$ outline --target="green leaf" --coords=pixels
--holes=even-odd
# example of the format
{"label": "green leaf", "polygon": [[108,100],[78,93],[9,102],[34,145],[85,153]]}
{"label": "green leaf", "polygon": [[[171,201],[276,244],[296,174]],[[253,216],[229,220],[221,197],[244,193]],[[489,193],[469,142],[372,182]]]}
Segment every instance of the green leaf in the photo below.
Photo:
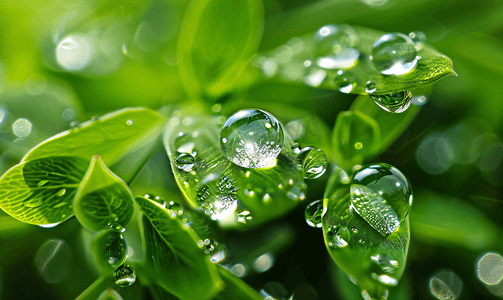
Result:
{"label": "green leaf", "polygon": [[[154,145],[154,141],[160,136],[164,123],[164,119],[158,112],[145,108],[129,108],[111,113],[84,123],[78,127],[59,134],[41,143],[26,154],[21,162],[25,162],[42,157],[68,155],[80,157],[88,161],[95,155],[100,155],[104,162],[112,168],[128,155],[132,156],[137,160],[129,164],[129,168],[118,174],[129,181],[150,154],[145,147]],[[138,151],[139,147],[143,151]],[[134,151],[135,155],[131,155]]]}
{"label": "green leaf", "polygon": [[92,159],[86,174],[75,196],[74,205],[75,214],[77,218],[83,226],[92,231],[99,231],[106,228],[108,224],[119,224],[124,227],[128,224],[131,219],[134,209],[132,193],[127,186],[124,181],[108,169],[98,155],[94,155]]}
{"label": "green leaf", "polygon": [[355,101],[352,104],[350,110],[353,111],[357,111],[362,113],[373,119],[378,125],[381,139],[379,144],[372,156],[376,156],[384,151],[396,140],[415,118],[421,109],[421,107],[412,104],[405,112],[397,114],[387,112],[374,103],[374,101],[368,96],[362,95],[357,97]]}
{"label": "green leaf", "polygon": [[219,265],[217,265],[218,272],[225,284],[224,290],[217,295],[214,299],[217,300],[233,300],[237,299],[244,300],[263,300],[264,298],[258,293],[235,275],[223,267]]}
{"label": "green leaf", "polygon": [[[276,166],[270,168],[256,169],[248,169],[238,166],[231,162],[222,154],[218,141],[221,126],[223,122],[223,117],[205,115],[205,112],[194,106],[184,106],[182,110],[174,112],[176,116],[171,119],[165,132],[164,143],[178,184],[185,197],[193,208],[203,210],[214,219],[218,220],[221,226],[242,229],[248,229],[281,216],[291,210],[305,198],[304,192],[306,188],[301,170],[293,160],[293,153],[291,149],[292,142],[291,138],[285,138],[285,145],[277,160]],[[177,157],[191,152],[194,156],[194,167],[189,172],[179,168],[177,162]],[[235,213],[231,215],[232,211],[226,209],[225,205],[234,205],[236,200],[239,204]],[[213,206],[224,205],[222,210],[209,208],[208,202]],[[240,218],[239,213],[251,212],[246,215],[252,219]]]}
{"label": "green leaf", "polygon": [[198,0],[192,2],[184,17],[184,21],[179,39],[177,52],[180,63],[179,68],[181,78],[187,92],[192,95],[197,96],[207,95],[211,97],[216,97],[230,90],[236,81],[236,79],[247,65],[251,56],[257,49],[262,35],[263,17],[262,1],[252,0],[228,0],[224,1],[208,0]]}
{"label": "green leaf", "polygon": [[[359,94],[367,94],[365,89],[368,82],[372,82],[375,89],[371,94],[390,94],[405,90],[412,90],[425,85],[433,83],[448,75],[456,74],[452,68],[452,60],[425,43],[416,44],[417,54],[420,58],[414,70],[404,75],[385,75],[380,73],[371,59],[374,42],[386,33],[381,31],[363,27],[355,27],[340,28],[347,32],[350,37],[356,41],[352,47],[343,49],[352,49],[352,53],[358,57],[354,64],[348,65],[351,58],[340,58],[344,61],[343,66],[332,69],[324,69],[317,66],[318,59],[330,55],[336,58],[345,54],[333,54],[332,50],[325,51],[316,42],[313,33],[303,36],[298,40],[291,40],[286,44],[272,51],[265,53],[257,59],[256,64],[262,69],[265,76],[271,78],[276,78],[283,81],[295,83],[305,83],[311,86],[316,87],[339,90],[346,93]],[[344,77],[337,72],[343,70],[346,83],[337,82]],[[341,40],[333,42],[348,43],[342,38],[347,38],[344,34],[340,34]],[[353,84],[350,88],[341,89],[349,83]],[[306,61],[310,62],[308,66],[304,65]]]}
{"label": "green leaf", "polygon": [[38,225],[58,223],[70,218],[73,214],[73,199],[88,165],[88,161],[77,157],[59,156],[41,158],[18,164],[6,172],[0,179],[0,207],[7,213],[18,220],[26,223]]}
{"label": "green leaf", "polygon": [[209,258],[198,245],[199,237],[178,219],[157,203],[137,195],[136,201],[144,212],[143,223],[145,255],[145,273],[157,284],[173,295],[181,299],[211,299],[220,291],[222,284],[215,265],[210,262]]}
{"label": "green leaf", "polygon": [[337,117],[332,137],[334,155],[338,164],[345,170],[349,170],[354,166],[363,163],[364,159],[375,154],[381,142],[379,125],[374,119],[358,111],[345,111],[340,113]]}
{"label": "green leaf", "polygon": [[355,279],[361,291],[366,291],[371,298],[380,300],[389,288],[397,285],[404,271],[410,236],[408,216],[393,233],[385,238],[379,232],[375,230],[360,216],[350,206],[350,188],[348,176],[341,169],[336,168],[328,182],[324,197],[323,231],[325,243],[330,254],[339,267]]}

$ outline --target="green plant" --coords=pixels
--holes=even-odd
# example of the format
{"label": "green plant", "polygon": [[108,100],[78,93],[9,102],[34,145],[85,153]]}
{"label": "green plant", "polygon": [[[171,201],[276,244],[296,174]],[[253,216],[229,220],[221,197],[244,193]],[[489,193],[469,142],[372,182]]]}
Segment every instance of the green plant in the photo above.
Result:
{"label": "green plant", "polygon": [[[432,93],[431,84],[449,75],[455,75],[449,58],[426,43],[419,31],[408,36],[357,26],[329,24],[301,35],[281,33],[282,44],[270,43],[271,36],[262,37],[264,25],[264,8],[261,1],[247,0],[227,1],[205,0],[192,2],[184,13],[176,44],[175,84],[180,94],[163,105],[133,102],[143,107],[119,109],[79,124],[38,144],[25,153],[17,150],[12,159],[23,158],[0,177],[0,208],[11,217],[28,224],[61,228],[70,235],[78,233],[79,257],[100,276],[86,290],[66,292],[80,299],[112,299],[149,297],[153,299],[278,299],[314,299],[315,291],[287,293],[279,287],[270,285],[259,292],[236,275],[245,273],[233,268],[241,261],[251,265],[264,255],[283,251],[290,239],[281,240],[282,228],[269,225],[311,202],[305,211],[308,224],[322,229],[326,249],[339,268],[334,271],[342,297],[372,299],[411,299],[404,283],[399,283],[404,272],[414,223],[411,183],[399,170],[388,164],[383,153],[400,138],[421,111],[421,105],[409,105],[414,95],[416,104]],[[256,169],[249,161],[233,160],[224,147],[239,148],[239,144],[230,144],[233,127],[225,132],[227,118],[238,110],[247,108],[265,109],[266,125],[282,133],[264,142],[280,145],[271,162]],[[80,59],[87,58],[82,36],[74,34],[60,40],[56,47],[56,61],[46,63],[52,68],[85,76],[108,76],[120,67],[101,68]],[[130,39],[128,27],[136,20],[135,9],[165,12],[162,2],[155,2],[148,8],[136,2],[120,13],[128,20],[103,33],[114,52],[119,47],[127,55],[139,50],[114,41]],[[68,23],[79,28],[106,26],[117,18],[116,4],[93,3],[94,13]],[[346,111],[331,103],[324,112],[302,101],[321,91],[332,96],[332,91],[357,95]],[[236,244],[241,234],[249,238],[261,230],[271,233],[258,238],[246,251],[235,245],[237,255],[227,263],[221,263],[229,245]],[[159,52],[155,35],[161,28],[149,27],[154,36],[136,34],[134,41],[147,53]],[[492,247],[499,228],[490,222],[480,225],[481,241]],[[246,155],[258,164],[268,160],[272,147],[261,145],[260,156]],[[32,125],[18,123],[17,137],[29,136]],[[446,240],[450,232],[427,233],[416,221],[424,236]],[[77,61],[61,44],[65,42],[80,48]],[[465,211],[462,206],[454,204],[450,211]],[[316,13],[323,7],[313,3],[311,9]],[[102,55],[113,57],[102,44]],[[152,64],[146,56],[140,66]],[[331,131],[326,123],[327,119],[335,123]],[[263,40],[270,48],[260,49]],[[348,283],[346,274],[358,287]],[[424,204],[418,207],[427,216]],[[248,141],[237,132],[238,140]],[[56,133],[50,130],[39,137]]]}

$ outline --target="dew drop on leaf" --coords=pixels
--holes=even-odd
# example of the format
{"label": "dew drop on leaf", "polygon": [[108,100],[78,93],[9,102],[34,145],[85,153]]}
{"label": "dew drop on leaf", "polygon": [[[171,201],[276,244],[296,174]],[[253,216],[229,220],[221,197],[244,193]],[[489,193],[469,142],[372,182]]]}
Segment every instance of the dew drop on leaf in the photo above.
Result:
{"label": "dew drop on leaf", "polygon": [[386,237],[395,231],[408,214],[412,203],[412,193],[409,182],[399,170],[392,166],[387,164],[381,163],[362,168],[355,174],[351,187],[351,194],[350,196],[352,208],[370,225],[382,235]]}
{"label": "dew drop on leaf", "polygon": [[250,211],[246,210],[240,211],[242,212],[237,213],[237,219],[239,223],[245,224],[249,223],[252,219],[252,215],[251,215]]}
{"label": "dew drop on leaf", "polygon": [[135,283],[136,279],[136,274],[134,270],[130,267],[126,265],[121,265],[115,269],[114,274],[115,283],[121,287],[125,287],[130,286]]}
{"label": "dew drop on leaf", "polygon": [[228,118],[224,123],[221,129],[219,140],[221,150],[225,157],[237,165],[246,168],[262,168],[274,166],[277,158],[284,144],[284,134],[282,126],[278,120],[270,113],[262,110],[254,109],[245,109],[237,112]]}
{"label": "dew drop on leaf", "polygon": [[369,80],[366,84],[365,88],[365,92],[370,94],[371,93],[375,92],[376,90],[376,84],[374,82],[370,81]]}
{"label": "dew drop on leaf", "polygon": [[372,61],[377,70],[382,74],[387,75],[403,75],[412,71],[416,66],[418,61],[417,52],[414,42],[406,35],[399,33],[389,33],[382,36],[374,42],[372,52]]}
{"label": "dew drop on leaf", "polygon": [[345,93],[349,93],[352,91],[356,84],[355,80],[351,74],[350,73],[339,70],[333,79],[333,84],[338,87],[340,92]]}
{"label": "dew drop on leaf", "polygon": [[359,42],[359,38],[355,30],[350,25],[344,24],[337,25],[333,24],[329,24],[322,27],[314,34],[314,38],[317,56],[327,55],[341,51],[341,49],[356,46]]}
{"label": "dew drop on leaf", "polygon": [[305,179],[314,179],[318,178],[324,174],[326,170],[327,166],[327,158],[325,153],[320,148],[314,147],[305,147],[299,151],[298,155],[296,159],[298,165],[302,168]]}
{"label": "dew drop on leaf", "polygon": [[349,229],[345,226],[333,225],[328,229],[327,234],[328,238],[327,239],[328,245],[329,247],[338,248],[342,248],[347,246],[350,240],[350,234]]}
{"label": "dew drop on leaf", "polygon": [[306,207],[305,212],[305,219],[307,224],[312,227],[317,228],[321,228],[322,226],[323,201],[324,200],[317,200],[313,202],[312,202]]}
{"label": "dew drop on leaf", "polygon": [[425,42],[427,38],[425,34],[421,31],[414,31],[409,33],[409,37],[413,40],[412,41],[416,43],[421,42]]}
{"label": "dew drop on leaf", "polygon": [[393,113],[401,113],[405,111],[409,108],[411,102],[412,96],[412,92],[405,90],[407,91],[401,91],[396,93],[383,95],[369,95],[375,102],[379,106],[386,111]]}
{"label": "dew drop on leaf", "polygon": [[167,209],[170,215],[174,217],[179,216],[183,214],[183,207],[179,204],[171,200],[167,206]]}
{"label": "dew drop on leaf", "polygon": [[183,171],[188,172],[192,171],[193,168],[195,164],[194,163],[194,158],[191,154],[187,153],[183,153],[177,157],[175,162],[178,169]]}

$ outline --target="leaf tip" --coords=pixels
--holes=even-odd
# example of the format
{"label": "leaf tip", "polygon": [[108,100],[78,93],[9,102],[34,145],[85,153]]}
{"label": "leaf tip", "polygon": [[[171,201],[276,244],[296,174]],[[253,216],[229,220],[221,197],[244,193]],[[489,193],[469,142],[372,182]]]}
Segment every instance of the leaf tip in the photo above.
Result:
{"label": "leaf tip", "polygon": [[93,158],[95,160],[100,160],[100,156],[98,155],[94,155]]}

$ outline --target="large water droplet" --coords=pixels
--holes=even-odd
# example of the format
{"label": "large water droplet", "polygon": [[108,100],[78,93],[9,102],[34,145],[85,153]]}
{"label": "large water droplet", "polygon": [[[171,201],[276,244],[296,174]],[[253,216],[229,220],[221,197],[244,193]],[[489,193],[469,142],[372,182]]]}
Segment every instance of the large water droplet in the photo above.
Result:
{"label": "large water droplet", "polygon": [[321,228],[322,226],[323,203],[323,200],[316,200],[308,205],[305,210],[305,218],[306,222],[309,226],[317,228]]}
{"label": "large water droplet", "polygon": [[127,245],[123,235],[117,232],[113,231],[108,235],[105,245],[105,249],[108,259],[107,263],[112,267],[115,268],[121,264],[126,260],[127,256]]}
{"label": "large water droplet", "polygon": [[327,158],[324,152],[320,148],[314,147],[306,147],[301,149],[297,157],[297,164],[302,168],[305,179],[315,179],[321,176],[325,173],[327,165]]}
{"label": "large water droplet", "polygon": [[222,153],[231,161],[239,166],[247,168],[261,168],[274,166],[277,157],[281,151],[284,143],[284,135],[282,126],[278,120],[270,113],[262,110],[254,109],[245,109],[237,112],[227,119],[222,126],[219,139]]}
{"label": "large water droplet", "polygon": [[412,97],[412,92],[405,90],[407,91],[403,91],[391,94],[383,95],[369,95],[375,102],[379,106],[386,111],[393,113],[401,113],[407,110],[410,105]]}
{"label": "large water droplet", "polygon": [[417,51],[414,42],[406,35],[399,33],[389,33],[382,36],[373,43],[372,56],[371,58],[376,68],[381,74],[388,75],[401,75],[409,73],[416,67],[418,60]]}
{"label": "large water droplet", "polygon": [[412,193],[409,182],[399,170],[390,165],[382,163],[369,166],[361,169],[355,174],[351,187],[351,202],[352,206],[361,217],[382,235],[386,237],[395,231],[408,214],[412,203]]}
{"label": "large water droplet", "polygon": [[178,169],[186,172],[190,172],[193,169],[194,165],[194,158],[191,154],[187,153],[183,153],[176,158],[176,165]]}
{"label": "large water droplet", "polygon": [[350,240],[350,233],[349,229],[345,226],[332,225],[332,226],[328,228],[327,233],[328,239],[327,237],[328,246],[331,247],[342,248],[347,246]]}
{"label": "large water droplet", "polygon": [[123,287],[131,286],[136,280],[136,274],[134,270],[130,267],[126,265],[122,265],[115,269],[114,274],[115,283],[120,286]]}

